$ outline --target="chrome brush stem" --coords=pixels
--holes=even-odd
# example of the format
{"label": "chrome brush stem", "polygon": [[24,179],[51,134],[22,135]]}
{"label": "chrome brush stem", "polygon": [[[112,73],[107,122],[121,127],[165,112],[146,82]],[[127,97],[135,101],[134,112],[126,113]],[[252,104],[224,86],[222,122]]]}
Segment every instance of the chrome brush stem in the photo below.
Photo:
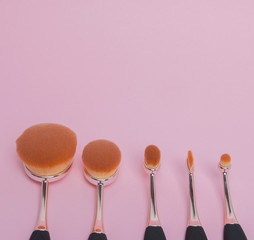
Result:
{"label": "chrome brush stem", "polygon": [[229,188],[229,186],[227,172],[228,171],[224,170],[223,173],[224,190],[225,198],[225,224],[231,224],[238,223],[235,215],[234,212],[231,199]]}
{"label": "chrome brush stem", "polygon": [[150,214],[148,224],[148,226],[160,226],[160,224],[158,216],[156,203],[155,192],[155,185],[154,181],[155,173],[153,172],[151,173],[150,174]]}
{"label": "chrome brush stem", "polygon": [[97,191],[98,189],[97,196],[97,203],[96,212],[96,216],[93,229],[93,232],[102,233],[104,233],[103,220],[103,216],[102,212],[103,208],[103,183],[101,182],[100,181],[97,185]]}
{"label": "chrome brush stem", "polygon": [[197,211],[196,205],[195,194],[194,183],[193,174],[191,171],[189,174],[189,187],[190,201],[189,216],[189,220],[188,225],[191,226],[201,226]]}
{"label": "chrome brush stem", "polygon": [[47,207],[48,189],[48,180],[46,179],[45,178],[42,182],[41,200],[41,202],[39,214],[36,227],[34,228],[37,230],[43,231],[47,230]]}

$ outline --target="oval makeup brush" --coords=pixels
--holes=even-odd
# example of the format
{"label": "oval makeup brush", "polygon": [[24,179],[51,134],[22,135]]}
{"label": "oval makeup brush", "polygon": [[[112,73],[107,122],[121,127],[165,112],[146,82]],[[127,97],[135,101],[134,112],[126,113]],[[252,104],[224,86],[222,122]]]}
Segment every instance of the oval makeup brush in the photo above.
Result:
{"label": "oval makeup brush", "polygon": [[207,238],[204,230],[202,226],[201,225],[198,215],[196,204],[195,196],[194,181],[194,175],[193,177],[194,169],[194,159],[191,151],[188,151],[187,164],[189,172],[189,186],[190,202],[189,209],[188,226],[186,231],[185,240],[207,240]]}
{"label": "oval makeup brush", "polygon": [[145,170],[149,173],[150,177],[150,212],[147,227],[145,233],[144,240],[166,240],[166,238],[163,230],[160,224],[157,208],[155,194],[155,184],[154,180],[155,174],[158,169],[160,165],[160,161],[161,157],[160,150],[154,145],[149,145],[145,150],[144,162]]}
{"label": "oval makeup brush", "polygon": [[239,224],[236,218],[233,208],[229,189],[228,176],[228,172],[231,166],[231,159],[230,155],[226,154],[223,154],[220,159],[219,168],[223,175],[224,190],[225,208],[225,217],[224,236],[224,240],[247,240],[247,238],[243,230]]}
{"label": "oval makeup brush", "polygon": [[89,237],[89,240],[106,240],[107,238],[105,232],[104,232],[102,212],[103,204],[103,187],[106,185],[111,183],[117,174],[121,159],[121,153],[119,149],[116,144],[107,140],[96,140],[87,144],[84,148],[82,158],[84,166],[84,172],[85,176],[90,183],[97,185],[97,200],[96,215],[92,232]]}
{"label": "oval makeup brush", "polygon": [[71,166],[73,157],[75,153],[77,142],[76,135],[73,131],[66,127],[58,124],[46,123],[35,125],[25,130],[21,136],[17,139],[16,144],[17,152],[24,165],[27,175],[34,180],[42,183],[42,190],[40,211],[35,229],[31,235],[30,240],[50,240],[47,224],[47,207],[48,183],[59,179],[66,175]]}

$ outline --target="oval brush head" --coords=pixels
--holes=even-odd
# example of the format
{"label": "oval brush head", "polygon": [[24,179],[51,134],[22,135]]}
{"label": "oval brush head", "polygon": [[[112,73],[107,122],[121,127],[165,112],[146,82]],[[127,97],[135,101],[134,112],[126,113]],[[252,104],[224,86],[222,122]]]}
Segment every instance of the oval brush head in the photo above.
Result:
{"label": "oval brush head", "polygon": [[31,172],[37,176],[44,177],[54,176],[57,175],[66,169],[71,163],[76,150],[77,140],[76,135],[73,131],[66,127],[58,124],[46,123],[35,125],[25,130],[21,136],[16,140],[16,149],[19,156],[24,164]]}
{"label": "oval brush head", "polygon": [[193,170],[194,163],[194,159],[193,156],[192,151],[188,151],[187,164],[189,171],[190,172],[194,171]]}
{"label": "oval brush head", "polygon": [[155,170],[159,167],[160,163],[161,155],[160,151],[158,147],[154,145],[150,145],[146,147],[144,156],[145,160],[145,165],[151,170]]}
{"label": "oval brush head", "polygon": [[96,140],[91,142],[86,145],[83,151],[82,158],[85,170],[92,178],[100,180],[104,180],[108,179],[113,176],[116,172],[119,166],[121,159],[121,153],[117,145],[110,141],[106,140]]}
{"label": "oval brush head", "polygon": [[223,154],[221,157],[220,162],[219,164],[221,168],[226,169],[230,168],[231,164],[231,158],[229,154]]}

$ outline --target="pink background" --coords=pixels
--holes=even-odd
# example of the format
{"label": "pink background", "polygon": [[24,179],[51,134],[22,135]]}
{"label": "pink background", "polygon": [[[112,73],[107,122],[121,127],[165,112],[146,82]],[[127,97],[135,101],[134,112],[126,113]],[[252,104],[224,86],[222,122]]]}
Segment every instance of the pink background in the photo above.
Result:
{"label": "pink background", "polygon": [[253,220],[254,177],[253,173],[254,119],[254,4],[253,0],[236,1],[218,0],[209,1],[199,0],[186,1],[180,0],[137,0],[133,1],[111,0],[61,0],[45,1],[0,0],[0,104],[1,114],[0,155],[1,173],[0,222],[2,239],[28,239],[35,224],[39,205],[40,185],[26,177],[15,150],[15,140],[28,126],[43,122],[56,122],[71,127],[78,135],[78,146],[71,173],[64,179],[51,185],[49,191],[48,222],[52,240],[87,239],[93,224],[96,193],[95,188],[86,182],[82,174],[81,153],[85,144],[95,139],[105,138],[116,142],[122,151],[122,162],[119,176],[116,182],[105,190],[105,206],[104,211],[105,229],[109,239],[142,240],[148,216],[148,189],[149,179],[142,167],[144,149],[149,144],[156,144],[162,151],[162,165],[157,177],[158,206],[161,223],[168,239],[184,239],[187,220],[188,198],[188,177],[186,167],[187,150],[192,149],[195,159],[195,173],[197,202],[201,221],[210,240],[222,240],[224,212],[222,178],[217,166],[221,153],[228,152],[232,157],[232,168],[230,172],[231,193],[236,214],[249,239],[254,239]]}

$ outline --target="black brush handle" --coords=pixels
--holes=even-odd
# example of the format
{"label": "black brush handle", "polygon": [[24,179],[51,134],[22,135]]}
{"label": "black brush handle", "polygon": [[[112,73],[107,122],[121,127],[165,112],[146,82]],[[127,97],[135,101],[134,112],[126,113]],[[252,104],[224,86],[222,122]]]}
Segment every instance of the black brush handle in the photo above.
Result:
{"label": "black brush handle", "polygon": [[29,240],[50,240],[50,236],[48,231],[44,231],[37,230],[33,231],[33,232]]}
{"label": "black brush handle", "polygon": [[185,240],[207,240],[207,237],[203,228],[204,227],[198,226],[189,226],[186,231]]}
{"label": "black brush handle", "polygon": [[146,229],[145,233],[144,240],[166,240],[166,239],[163,229],[159,226],[148,226]]}
{"label": "black brush handle", "polygon": [[98,233],[92,232],[94,233],[91,233],[88,239],[89,240],[107,240],[107,238],[105,234],[103,233]]}
{"label": "black brush handle", "polygon": [[224,227],[224,240],[247,240],[247,238],[243,230],[239,224],[226,224]]}

